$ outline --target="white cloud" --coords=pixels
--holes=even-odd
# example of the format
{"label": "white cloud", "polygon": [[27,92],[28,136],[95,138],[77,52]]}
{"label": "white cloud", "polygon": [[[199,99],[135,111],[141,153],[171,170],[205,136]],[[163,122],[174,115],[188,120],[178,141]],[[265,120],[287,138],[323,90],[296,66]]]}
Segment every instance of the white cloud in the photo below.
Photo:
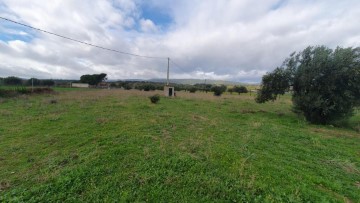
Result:
{"label": "white cloud", "polygon": [[[360,32],[360,21],[357,20],[360,15],[360,1],[356,0],[339,1],[331,0],[265,0],[261,1],[241,0],[210,0],[189,1],[152,0],[145,2],[166,13],[172,18],[172,24],[164,26],[158,23],[156,18],[141,16],[142,2],[129,0],[104,0],[100,1],[64,0],[41,1],[9,0],[0,0],[0,10],[6,17],[73,38],[110,48],[142,55],[171,57],[182,69],[172,66],[171,77],[222,79],[251,82],[260,80],[262,75],[278,66],[292,51],[300,51],[309,45],[346,46],[359,46]],[[82,74],[106,72],[111,79],[124,78],[164,78],[167,64],[167,60],[155,60],[122,55],[79,44],[53,36],[27,30],[23,30],[1,21],[1,27],[9,35],[35,36],[32,40],[24,42],[20,39],[0,42],[0,76],[7,76],[8,74],[58,78],[79,78]]]}
{"label": "white cloud", "polygon": [[156,32],[158,29],[154,23],[152,23],[154,22],[148,19],[141,19],[140,22],[140,26],[142,31],[145,32]]}

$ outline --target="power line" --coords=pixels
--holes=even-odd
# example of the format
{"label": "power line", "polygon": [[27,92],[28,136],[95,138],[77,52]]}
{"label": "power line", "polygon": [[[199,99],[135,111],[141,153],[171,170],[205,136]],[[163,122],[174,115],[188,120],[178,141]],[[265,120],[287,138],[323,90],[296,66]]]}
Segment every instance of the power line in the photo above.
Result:
{"label": "power line", "polygon": [[104,47],[85,42],[75,39],[58,34],[48,31],[34,27],[6,18],[0,16],[0,20],[1,19],[26,27],[42,32],[59,37],[65,39],[79,43],[94,47],[105,50],[118,53],[121,54],[133,56],[138,57],[148,58],[155,59],[168,59],[167,57],[163,57],[149,56],[135,54],[117,50]]}
{"label": "power line", "polygon": [[179,69],[185,73],[189,72],[187,71],[186,71],[182,68],[180,67],[182,66],[180,66],[171,59],[170,60],[171,64],[172,63]]}

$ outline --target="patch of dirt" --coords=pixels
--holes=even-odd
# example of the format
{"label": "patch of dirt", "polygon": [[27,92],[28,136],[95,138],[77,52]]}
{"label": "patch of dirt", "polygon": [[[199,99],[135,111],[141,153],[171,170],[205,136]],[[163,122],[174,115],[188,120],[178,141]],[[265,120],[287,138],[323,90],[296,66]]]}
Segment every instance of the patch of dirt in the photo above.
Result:
{"label": "patch of dirt", "polygon": [[9,188],[10,188],[11,184],[10,186],[10,182],[6,181],[1,181],[0,184],[0,191],[3,191]]}
{"label": "patch of dirt", "polygon": [[348,173],[355,174],[360,174],[360,172],[357,168],[355,164],[349,161],[345,160],[327,160],[324,162],[330,165],[333,165],[335,167],[340,168],[346,172]]}
{"label": "patch of dirt", "polygon": [[261,127],[262,123],[260,122],[252,122],[251,125],[252,127],[257,128]]}
{"label": "patch of dirt", "polygon": [[338,200],[340,200],[346,203],[352,203],[352,201],[348,198],[340,194],[335,192],[330,189],[325,187],[326,186],[321,185],[316,186],[322,191],[329,193]]}
{"label": "patch of dirt", "polygon": [[100,124],[104,124],[108,123],[109,119],[105,118],[97,118],[96,121],[96,123]]}
{"label": "patch of dirt", "polygon": [[170,137],[170,133],[167,129],[163,129],[162,132],[162,134],[166,139]]}
{"label": "patch of dirt", "polygon": [[209,119],[205,117],[199,115],[193,114],[192,116],[192,120],[196,121],[200,120],[202,121],[206,121]]}
{"label": "patch of dirt", "polygon": [[313,132],[320,134],[325,138],[343,137],[355,137],[355,134],[351,133],[352,132],[347,132],[341,131],[341,132],[337,129],[332,129],[316,128],[311,128],[310,131]]}
{"label": "patch of dirt", "polygon": [[253,110],[248,110],[244,109],[246,110],[241,110],[241,113],[246,114],[253,114],[257,112]]}
{"label": "patch of dirt", "polygon": [[360,189],[360,182],[358,181],[359,182],[355,182],[355,186]]}
{"label": "patch of dirt", "polygon": [[0,115],[3,116],[11,116],[13,113],[11,111],[5,110],[0,110]]}

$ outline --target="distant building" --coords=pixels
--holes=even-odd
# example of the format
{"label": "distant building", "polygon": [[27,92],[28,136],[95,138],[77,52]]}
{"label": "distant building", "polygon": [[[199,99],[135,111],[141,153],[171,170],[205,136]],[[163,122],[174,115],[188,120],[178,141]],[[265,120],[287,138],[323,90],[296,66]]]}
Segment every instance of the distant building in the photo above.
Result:
{"label": "distant building", "polygon": [[85,83],[71,83],[71,87],[76,88],[89,88],[89,84]]}
{"label": "distant building", "polygon": [[100,82],[99,84],[98,82],[97,88],[110,88],[110,84],[106,82]]}

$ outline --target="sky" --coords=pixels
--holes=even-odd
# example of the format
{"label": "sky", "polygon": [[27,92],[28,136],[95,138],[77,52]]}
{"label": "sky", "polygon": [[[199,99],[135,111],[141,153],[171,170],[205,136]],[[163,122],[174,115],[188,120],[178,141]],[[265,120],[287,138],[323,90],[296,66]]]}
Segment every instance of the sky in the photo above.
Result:
{"label": "sky", "polygon": [[156,59],[132,56],[103,50],[74,42],[11,23],[0,19],[0,77],[15,76],[26,78],[53,79],[79,79],[81,75],[90,74],[107,73],[109,79],[141,79],[166,78],[167,58],[170,57],[170,78],[182,79],[187,78],[224,80],[249,83],[259,83],[264,74],[273,70],[278,66],[294,51],[300,51],[309,46],[324,45],[331,48],[360,46],[360,0],[354,0],[218,0],[96,0],[53,0],[49,1],[37,0],[0,0],[0,16],[9,19],[78,40],[115,50],[146,56],[161,57]]}

